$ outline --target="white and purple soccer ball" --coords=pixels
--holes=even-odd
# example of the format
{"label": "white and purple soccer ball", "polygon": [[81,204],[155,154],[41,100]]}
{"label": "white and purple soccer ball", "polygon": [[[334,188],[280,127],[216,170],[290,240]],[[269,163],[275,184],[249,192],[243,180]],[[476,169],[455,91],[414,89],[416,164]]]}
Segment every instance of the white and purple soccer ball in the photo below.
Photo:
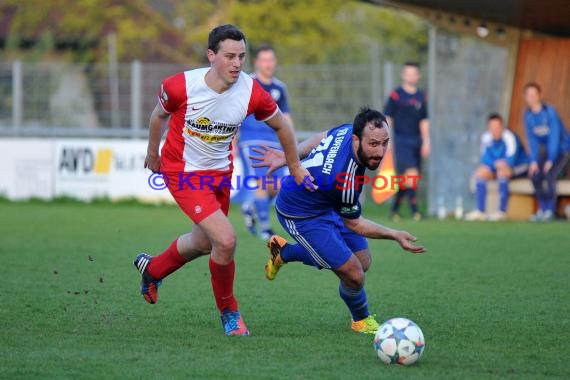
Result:
{"label": "white and purple soccer ball", "polygon": [[419,327],[411,320],[404,318],[393,318],[383,323],[379,328],[374,338],[374,348],[378,356],[384,363],[389,364],[410,365],[418,361],[422,355],[425,347],[425,342],[423,333]]}

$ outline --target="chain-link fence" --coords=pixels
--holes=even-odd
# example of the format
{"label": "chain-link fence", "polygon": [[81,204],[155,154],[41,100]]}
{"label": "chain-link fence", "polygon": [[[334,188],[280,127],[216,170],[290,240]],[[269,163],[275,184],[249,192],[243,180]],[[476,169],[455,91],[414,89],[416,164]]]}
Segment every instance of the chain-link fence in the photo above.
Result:
{"label": "chain-link fence", "polygon": [[[156,104],[156,95],[161,81],[170,75],[189,68],[175,65],[131,63],[114,66],[102,64],[81,65],[73,64],[4,62],[0,64],[0,136],[59,136],[146,137],[148,117]],[[279,68],[278,76],[288,85],[290,103],[297,130],[304,132],[324,129],[350,121],[360,106],[367,105],[381,107],[387,89],[395,84],[394,70],[391,63],[362,65],[284,65]]]}

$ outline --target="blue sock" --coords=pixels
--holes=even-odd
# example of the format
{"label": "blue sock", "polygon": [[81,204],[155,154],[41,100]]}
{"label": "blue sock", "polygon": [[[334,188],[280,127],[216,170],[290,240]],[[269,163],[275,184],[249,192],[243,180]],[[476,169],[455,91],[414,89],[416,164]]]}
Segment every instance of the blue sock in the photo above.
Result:
{"label": "blue sock", "polygon": [[485,212],[485,206],[487,189],[487,185],[485,180],[477,178],[476,183],[476,197],[477,209],[482,212]]}
{"label": "blue sock", "polygon": [[499,210],[503,212],[506,212],[509,194],[508,183],[508,179],[506,178],[499,178]]}
{"label": "blue sock", "polygon": [[285,263],[292,262],[301,262],[306,265],[316,267],[315,262],[311,258],[310,254],[304,247],[299,244],[291,243],[287,243],[283,248],[281,252],[281,258]]}
{"label": "blue sock", "polygon": [[414,189],[407,189],[407,192],[409,200],[412,213],[412,214],[416,214],[418,212],[417,199],[416,190]]}
{"label": "blue sock", "polygon": [[369,313],[366,293],[363,287],[359,289],[352,289],[347,287],[340,281],[339,290],[339,294],[349,309],[352,316],[353,321],[358,321],[364,319],[370,315]]}
{"label": "blue sock", "polygon": [[545,204],[546,202],[546,210],[550,210],[553,214],[555,213],[556,203],[557,202],[553,199],[546,199]]}
{"label": "blue sock", "polygon": [[538,201],[539,210],[546,211],[547,209],[547,201],[544,197],[540,197],[539,196]]}
{"label": "blue sock", "polygon": [[255,209],[260,227],[261,230],[266,230],[270,229],[270,221],[269,214],[270,202],[268,197],[261,198],[256,196],[254,200]]}

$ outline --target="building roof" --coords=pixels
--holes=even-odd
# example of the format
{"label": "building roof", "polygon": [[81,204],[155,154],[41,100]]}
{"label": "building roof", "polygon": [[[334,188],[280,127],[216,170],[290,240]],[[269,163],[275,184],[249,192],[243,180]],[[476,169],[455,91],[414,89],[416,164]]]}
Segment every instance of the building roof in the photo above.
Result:
{"label": "building roof", "polygon": [[536,32],[555,36],[566,37],[570,36],[570,2],[566,0],[441,0],[370,0],[372,3],[406,7],[412,6],[464,16],[523,29],[531,30]]}

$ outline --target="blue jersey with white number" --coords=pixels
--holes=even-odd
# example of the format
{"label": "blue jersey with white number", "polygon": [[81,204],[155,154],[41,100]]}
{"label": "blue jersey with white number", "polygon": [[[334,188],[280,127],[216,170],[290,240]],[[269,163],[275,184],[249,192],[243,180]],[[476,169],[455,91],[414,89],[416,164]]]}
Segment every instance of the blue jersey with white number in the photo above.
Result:
{"label": "blue jersey with white number", "polygon": [[361,207],[359,201],[359,197],[362,190],[362,185],[358,186],[355,182],[355,177],[364,175],[365,167],[359,164],[352,148],[352,124],[345,124],[328,131],[326,137],[320,143],[301,163],[309,171],[319,189],[313,192],[297,185],[292,177],[286,177],[278,194],[276,202],[276,208],[279,213],[288,218],[306,218],[334,211],[342,217],[351,219],[358,218],[361,214]]}
{"label": "blue jersey with white number", "polygon": [[[239,142],[251,142],[255,140],[262,142],[266,141],[271,142],[279,142],[277,135],[274,130],[265,123],[255,119],[254,115],[250,115],[243,122],[240,129]],[[254,79],[258,81],[262,88],[270,94],[277,104],[282,113],[290,113],[288,101],[287,91],[285,83],[276,78],[272,79],[271,83],[265,84],[258,80],[253,76]]]}

